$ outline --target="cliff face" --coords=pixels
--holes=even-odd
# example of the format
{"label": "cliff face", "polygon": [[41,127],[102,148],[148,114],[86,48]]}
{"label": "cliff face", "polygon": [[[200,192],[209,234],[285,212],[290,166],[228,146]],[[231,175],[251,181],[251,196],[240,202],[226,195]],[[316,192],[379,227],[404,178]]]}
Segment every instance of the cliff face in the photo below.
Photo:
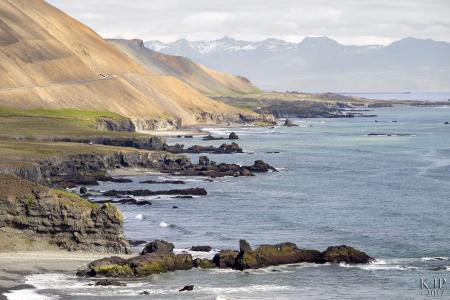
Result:
{"label": "cliff face", "polygon": [[114,206],[108,205],[98,206],[72,194],[57,190],[53,190],[12,175],[0,174],[0,251],[14,251],[60,249],[116,253],[129,253],[128,244],[123,235],[123,221],[121,213]]}

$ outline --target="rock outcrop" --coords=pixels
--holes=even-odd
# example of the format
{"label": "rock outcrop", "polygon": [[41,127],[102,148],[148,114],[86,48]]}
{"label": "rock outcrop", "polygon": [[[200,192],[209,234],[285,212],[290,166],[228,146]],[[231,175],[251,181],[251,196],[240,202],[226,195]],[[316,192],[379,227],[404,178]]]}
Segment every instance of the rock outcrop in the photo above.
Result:
{"label": "rock outcrop", "polygon": [[173,244],[164,241],[156,240],[146,245],[141,255],[129,259],[125,259],[118,257],[114,257],[105,258],[91,262],[86,269],[79,270],[77,273],[78,276],[88,276],[93,277],[97,276],[104,277],[116,277],[120,278],[129,277],[142,277],[165,272],[190,269],[194,267],[192,256],[188,254],[180,254],[176,255],[172,252],[173,248]]}
{"label": "rock outcrop", "polygon": [[106,204],[101,206],[89,202],[73,194],[59,190],[54,190],[12,175],[4,175],[0,176],[0,251],[64,249],[114,253],[129,253],[128,243],[125,239],[123,233],[123,219],[121,214],[115,206]]}
{"label": "rock outcrop", "polygon": [[277,172],[275,168],[261,160],[257,160],[253,165],[247,166],[242,166],[235,164],[231,164],[223,163],[217,164],[216,162],[209,160],[209,158],[205,156],[199,156],[199,164],[195,165],[193,164],[184,166],[178,169],[174,168],[163,170],[161,172],[169,173],[173,175],[192,176],[205,176],[214,178],[217,177],[234,176],[232,177],[247,176],[253,176],[253,173],[263,173],[271,171]]}
{"label": "rock outcrop", "polygon": [[167,254],[172,253],[172,252],[174,248],[174,244],[171,243],[166,241],[160,240],[155,240],[145,245],[144,249],[142,250],[141,255],[144,255],[148,253],[158,253]]}
{"label": "rock outcrop", "polygon": [[243,151],[237,143],[234,142],[230,144],[223,144],[219,147],[211,146],[207,146],[195,145],[185,149],[183,145],[179,144],[171,145],[165,145],[163,150],[173,153],[177,154],[184,153],[192,153],[197,154],[202,153],[225,154],[238,153],[242,153]]}
{"label": "rock outcrop", "polygon": [[127,260],[116,257],[105,258],[93,262],[88,265],[86,269],[80,270],[76,275],[83,276],[129,277],[139,277],[159,273],[177,270],[183,270],[190,269],[194,267],[207,269],[212,268],[230,268],[238,270],[253,269],[286,264],[307,262],[322,264],[327,262],[334,263],[365,264],[370,263],[373,259],[365,253],[348,246],[343,245],[329,248],[322,252],[315,250],[303,249],[299,248],[293,243],[288,242],[274,245],[262,245],[254,250],[251,247],[245,240],[240,240],[240,251],[230,250],[223,250],[216,254],[212,260],[199,258],[192,260],[191,254],[183,254],[175,255],[173,252],[173,244],[164,241],[156,240],[146,245],[141,255]]}

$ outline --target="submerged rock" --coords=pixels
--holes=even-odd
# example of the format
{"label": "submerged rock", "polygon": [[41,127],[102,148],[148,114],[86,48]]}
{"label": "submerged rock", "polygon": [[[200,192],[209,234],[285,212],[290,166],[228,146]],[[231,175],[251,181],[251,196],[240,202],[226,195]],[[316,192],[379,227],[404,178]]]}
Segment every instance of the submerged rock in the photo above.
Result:
{"label": "submerged rock", "polygon": [[193,246],[189,249],[192,251],[206,252],[210,252],[212,249],[212,247],[208,246]]}
{"label": "submerged rock", "polygon": [[98,280],[95,284],[95,286],[126,286],[126,283],[121,282],[113,280],[107,279],[101,279],[103,280]]}
{"label": "submerged rock", "polygon": [[185,285],[182,289],[178,290],[181,292],[186,291],[193,291],[194,287],[194,285],[188,285],[186,287]]}
{"label": "submerged rock", "polygon": [[295,127],[299,125],[294,124],[290,119],[286,119],[283,125],[283,126],[288,127]]}
{"label": "submerged rock", "polygon": [[174,248],[174,244],[171,243],[166,241],[160,240],[155,240],[145,245],[144,249],[142,250],[141,255],[143,255],[149,253],[162,253],[166,254],[168,253],[172,253]]}
{"label": "submerged rock", "polygon": [[129,195],[136,196],[145,196],[168,195],[196,195],[203,196],[207,195],[207,191],[203,188],[190,188],[186,189],[181,189],[167,190],[155,191],[144,189],[146,190],[110,190],[102,194],[108,197],[116,197]]}
{"label": "submerged rock", "polygon": [[228,138],[231,140],[235,140],[239,139],[239,137],[235,132],[231,132]]}

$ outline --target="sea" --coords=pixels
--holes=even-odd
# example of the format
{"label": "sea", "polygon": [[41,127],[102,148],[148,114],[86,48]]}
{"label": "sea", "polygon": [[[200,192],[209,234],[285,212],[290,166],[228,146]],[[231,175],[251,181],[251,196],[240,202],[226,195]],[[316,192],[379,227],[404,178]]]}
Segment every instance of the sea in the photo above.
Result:
{"label": "sea", "polygon": [[[92,189],[105,191],[111,189],[171,189],[203,186],[208,192],[207,196],[184,199],[162,196],[141,198],[154,202],[151,206],[118,205],[125,218],[125,233],[128,239],[150,240],[161,239],[173,242],[177,253],[191,253],[195,257],[211,257],[220,249],[238,249],[238,239],[245,239],[253,246],[290,241],[303,248],[323,250],[332,245],[350,245],[367,253],[376,260],[368,265],[328,264],[320,265],[307,263],[286,265],[246,271],[191,269],[125,281],[126,287],[101,287],[92,285],[93,280],[80,278],[71,273],[44,273],[27,276],[26,283],[34,287],[9,293],[9,299],[269,299],[425,299],[429,293],[438,293],[444,299],[450,297],[450,126],[450,105],[435,107],[397,107],[373,109],[374,118],[306,119],[292,119],[299,127],[207,128],[214,136],[224,136],[234,131],[240,136],[239,144],[245,151],[241,154],[208,155],[212,160],[247,165],[261,159],[276,167],[280,171],[248,177],[213,179],[190,177],[178,178],[188,182],[184,185],[151,185],[138,182],[149,179],[167,180],[171,177],[159,174],[144,174],[132,178],[134,183],[102,183]],[[170,138],[169,143],[219,145],[224,141],[202,141],[199,136],[192,139]],[[210,245],[215,250],[205,253],[188,251],[192,245]],[[436,279],[445,279],[446,283],[434,290],[431,283]],[[192,292],[178,292],[185,285],[195,285]],[[199,155],[191,155],[194,162]],[[139,295],[146,290],[150,295]]]}

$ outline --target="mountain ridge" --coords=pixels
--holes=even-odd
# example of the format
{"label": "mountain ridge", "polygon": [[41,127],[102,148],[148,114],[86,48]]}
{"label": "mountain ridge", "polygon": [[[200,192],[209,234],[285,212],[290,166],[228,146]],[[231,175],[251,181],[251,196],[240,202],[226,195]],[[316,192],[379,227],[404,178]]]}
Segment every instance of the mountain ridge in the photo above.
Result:
{"label": "mountain ridge", "polygon": [[119,39],[109,39],[107,41],[132,58],[136,60],[150,72],[160,75],[174,76],[180,80],[206,95],[213,96],[221,96],[237,94],[246,94],[260,92],[248,79],[242,77],[216,71],[195,63],[191,59],[180,56],[174,56],[165,54],[146,48],[142,40],[138,39],[129,40]]}
{"label": "mountain ridge", "polygon": [[194,41],[180,40],[170,43],[155,42],[149,41],[144,44],[148,47],[167,54],[187,56],[196,62],[221,71],[242,74],[260,87],[267,90],[297,90],[323,92],[328,91],[374,91],[395,90],[399,91],[450,90],[450,43],[428,39],[405,38],[387,45],[367,45],[363,46],[345,45],[327,37],[306,37],[300,42],[294,43],[272,38],[261,41],[251,42],[226,37],[210,41]]}

